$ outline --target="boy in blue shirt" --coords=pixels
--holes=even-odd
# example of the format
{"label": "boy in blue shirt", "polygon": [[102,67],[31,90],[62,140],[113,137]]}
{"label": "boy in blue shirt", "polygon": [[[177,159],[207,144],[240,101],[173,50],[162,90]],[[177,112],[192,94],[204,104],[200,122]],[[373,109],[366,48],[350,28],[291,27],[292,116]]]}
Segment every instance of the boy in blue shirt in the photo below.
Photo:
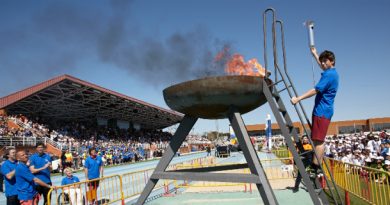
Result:
{"label": "boy in blue shirt", "polygon": [[15,174],[15,170],[17,165],[16,156],[16,151],[13,147],[7,151],[8,159],[2,164],[1,168],[1,172],[4,176],[5,182],[5,195],[7,199],[7,205],[19,205],[20,203],[18,199],[18,195],[15,184],[16,184]]}
{"label": "boy in blue shirt", "polygon": [[335,67],[335,56],[333,52],[325,50],[318,57],[317,51],[315,47],[311,47],[311,51],[314,57],[321,68],[323,70],[320,81],[316,84],[314,88],[308,91],[304,94],[298,97],[294,97],[290,100],[294,105],[300,101],[304,99],[309,98],[316,95],[314,108],[313,110],[312,119],[311,138],[315,146],[315,151],[317,155],[318,161],[316,157],[313,158],[313,163],[310,165],[316,173],[319,168],[319,166],[322,162],[325,148],[324,141],[330,122],[334,112],[334,101],[338,88],[339,81],[339,77]]}
{"label": "boy in blue shirt", "polygon": [[[34,175],[35,176],[47,184],[52,185],[51,179],[50,177],[51,167],[52,159],[51,161],[51,156],[44,152],[45,146],[43,143],[37,143],[36,148],[37,152],[30,157],[30,170]],[[36,190],[38,191],[39,195],[43,195],[44,201],[44,205],[46,205],[48,200],[48,193],[50,189],[44,186],[36,185]]]}
{"label": "boy in blue shirt", "polygon": [[[63,188],[64,192],[64,193],[68,194],[70,200],[72,205],[81,205],[83,204],[82,200],[82,196],[80,186],[80,184],[76,184],[78,185],[68,186]],[[66,177],[63,178],[61,184],[63,186],[67,185],[71,185],[75,183],[80,182],[79,178],[77,176],[73,176],[73,172],[72,168],[68,167],[64,170]]]}
{"label": "boy in blue shirt", "polygon": [[[20,202],[21,205],[37,205],[39,200],[39,196],[37,191],[35,188],[35,183],[39,185],[48,189],[50,189],[53,187],[51,185],[47,184],[32,174],[30,170],[27,165],[28,159],[28,157],[25,151],[20,151],[18,152],[17,153],[17,159],[19,162],[17,166],[16,167],[15,175],[16,181],[16,188]],[[53,188],[55,188],[54,185]]]}

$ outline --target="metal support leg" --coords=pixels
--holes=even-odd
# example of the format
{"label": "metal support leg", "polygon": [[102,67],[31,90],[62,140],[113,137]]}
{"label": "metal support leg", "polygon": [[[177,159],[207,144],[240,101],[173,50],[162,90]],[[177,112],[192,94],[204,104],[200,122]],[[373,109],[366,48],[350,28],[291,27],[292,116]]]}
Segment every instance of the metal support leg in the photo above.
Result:
{"label": "metal support leg", "polygon": [[[294,143],[291,138],[291,134],[297,135],[297,132],[290,133],[284,120],[285,118],[281,114],[271,92],[265,83],[263,83],[263,92],[279,125],[286,142],[295,162],[296,165],[300,173],[312,200],[315,205],[325,204],[329,204],[328,200],[323,191],[319,195],[316,193],[314,185],[310,179],[308,174],[306,172],[305,167],[296,149],[295,148]],[[292,123],[290,120],[289,122],[291,125]],[[296,138],[299,136],[293,136]]]}
{"label": "metal support leg", "polygon": [[274,205],[278,204],[276,198],[267,178],[263,168],[258,157],[257,153],[254,148],[251,142],[243,121],[239,112],[232,110],[229,115],[229,120],[233,128],[237,138],[246,160],[249,168],[252,174],[257,175],[260,179],[260,183],[256,183],[259,192],[265,205]]}
{"label": "metal support leg", "polygon": [[[163,156],[160,160],[157,166],[154,171],[155,172],[162,172],[166,169],[178,150],[188,134],[198,119],[186,115],[180,124],[169,145],[166,149]],[[138,199],[136,203],[136,205],[140,205],[144,204],[144,203],[150,194],[157,183],[159,179],[154,179],[150,178],[147,183],[143,191]]]}

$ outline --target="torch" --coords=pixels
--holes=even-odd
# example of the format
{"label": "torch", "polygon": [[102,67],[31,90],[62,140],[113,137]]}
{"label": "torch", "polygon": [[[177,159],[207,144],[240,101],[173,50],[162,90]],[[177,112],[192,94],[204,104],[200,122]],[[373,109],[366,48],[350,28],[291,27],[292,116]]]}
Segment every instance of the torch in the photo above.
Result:
{"label": "torch", "polygon": [[309,47],[313,47],[315,46],[314,41],[314,22],[310,20],[307,21],[303,24],[307,27],[308,31],[309,43]]}
{"label": "torch", "polygon": [[[306,26],[308,30],[309,46],[310,48],[315,47],[314,40],[314,22],[310,20],[309,20],[304,23],[305,28]],[[312,75],[313,79],[313,85],[314,87],[316,83],[315,81],[314,70],[314,66],[313,57],[312,59],[312,71],[313,77]]]}

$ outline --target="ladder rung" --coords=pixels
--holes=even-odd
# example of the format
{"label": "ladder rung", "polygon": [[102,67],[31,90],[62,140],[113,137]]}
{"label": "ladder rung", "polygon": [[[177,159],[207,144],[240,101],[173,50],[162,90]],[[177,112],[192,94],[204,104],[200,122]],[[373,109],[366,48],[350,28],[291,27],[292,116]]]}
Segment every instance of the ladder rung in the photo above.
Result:
{"label": "ladder rung", "polygon": [[286,109],[280,108],[279,106],[278,110],[283,113],[287,112]]}
{"label": "ladder rung", "polygon": [[276,82],[269,85],[268,86],[268,87],[272,87],[276,85],[281,82],[283,82],[283,80],[280,80]]}
{"label": "ladder rung", "polygon": [[299,154],[299,156],[303,156],[309,154],[309,153],[313,153],[315,151],[311,150],[307,150],[309,151],[306,151],[302,153]]}
{"label": "ladder rung", "polygon": [[293,86],[290,85],[278,91],[278,93],[280,93],[286,90],[291,87]]}

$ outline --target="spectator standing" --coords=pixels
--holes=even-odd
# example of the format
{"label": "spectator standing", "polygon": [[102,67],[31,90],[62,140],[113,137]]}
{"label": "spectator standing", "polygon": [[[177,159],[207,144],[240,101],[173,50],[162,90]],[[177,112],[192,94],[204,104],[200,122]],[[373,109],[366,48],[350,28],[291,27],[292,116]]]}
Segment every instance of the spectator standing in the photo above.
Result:
{"label": "spectator standing", "polygon": [[[86,160],[85,163],[84,167],[86,180],[92,180],[97,179],[101,177],[103,177],[103,163],[101,157],[97,155],[96,151],[94,147],[93,147],[89,149],[89,155]],[[97,181],[88,182],[88,186],[91,197],[90,201],[91,200],[93,204],[94,203],[96,199],[96,191],[99,186],[99,180],[95,180]]]}
{"label": "spectator standing", "polygon": [[[51,167],[52,163],[51,156],[44,152],[45,146],[43,143],[37,143],[36,148],[37,152],[30,157],[30,170],[34,175],[36,177],[45,183],[50,185],[51,186],[52,184],[50,175],[51,171]],[[39,194],[39,195],[43,195],[44,201],[44,205],[46,205],[48,201],[48,193],[50,189],[46,186],[42,186],[38,184],[36,187],[36,189]]]}
{"label": "spectator standing", "polygon": [[208,145],[206,148],[207,152],[207,156],[211,156],[211,145]]}
{"label": "spectator standing", "polygon": [[73,157],[72,153],[68,150],[66,150],[65,157],[65,161],[66,167],[72,167],[73,161]]}
{"label": "spectator standing", "polygon": [[17,165],[16,156],[16,151],[14,148],[10,148],[7,153],[7,157],[8,159],[2,164],[1,169],[1,173],[3,173],[5,181],[5,195],[7,199],[7,205],[19,205],[20,203],[18,199],[18,193],[16,189],[16,185],[15,170]]}
{"label": "spectator standing", "polygon": [[[305,152],[307,152],[313,149],[311,144],[310,144],[308,136],[304,135],[302,138],[302,145],[304,149]],[[294,187],[292,187],[292,190],[295,194],[295,192],[299,191],[299,186],[302,180],[302,176],[300,172],[298,170],[298,173],[297,178],[296,178]],[[301,156],[305,158],[301,161],[304,163],[304,166],[307,166],[311,164],[312,162],[312,155],[311,153],[307,153]]]}
{"label": "spectator standing", "polygon": [[66,167],[66,155],[65,157],[66,152],[67,151],[63,150],[61,155],[60,158],[60,164],[62,172],[62,176],[64,176],[64,171]]}
{"label": "spectator standing", "polygon": [[[44,182],[37,177],[33,175],[29,168],[28,167],[27,162],[28,164],[28,157],[25,151],[18,151],[17,154],[18,166],[17,164],[15,173],[16,183],[16,189],[18,194],[18,198],[20,201],[20,205],[37,205],[39,200],[39,195],[36,189],[35,188],[35,183],[42,187],[46,187],[49,191],[52,187],[51,185]],[[43,167],[47,168],[49,165],[47,164]]]}
{"label": "spectator standing", "polygon": [[4,192],[3,185],[4,187],[4,178],[3,174],[1,170],[1,168],[4,162],[4,159],[5,155],[4,157],[0,156],[0,192]]}

